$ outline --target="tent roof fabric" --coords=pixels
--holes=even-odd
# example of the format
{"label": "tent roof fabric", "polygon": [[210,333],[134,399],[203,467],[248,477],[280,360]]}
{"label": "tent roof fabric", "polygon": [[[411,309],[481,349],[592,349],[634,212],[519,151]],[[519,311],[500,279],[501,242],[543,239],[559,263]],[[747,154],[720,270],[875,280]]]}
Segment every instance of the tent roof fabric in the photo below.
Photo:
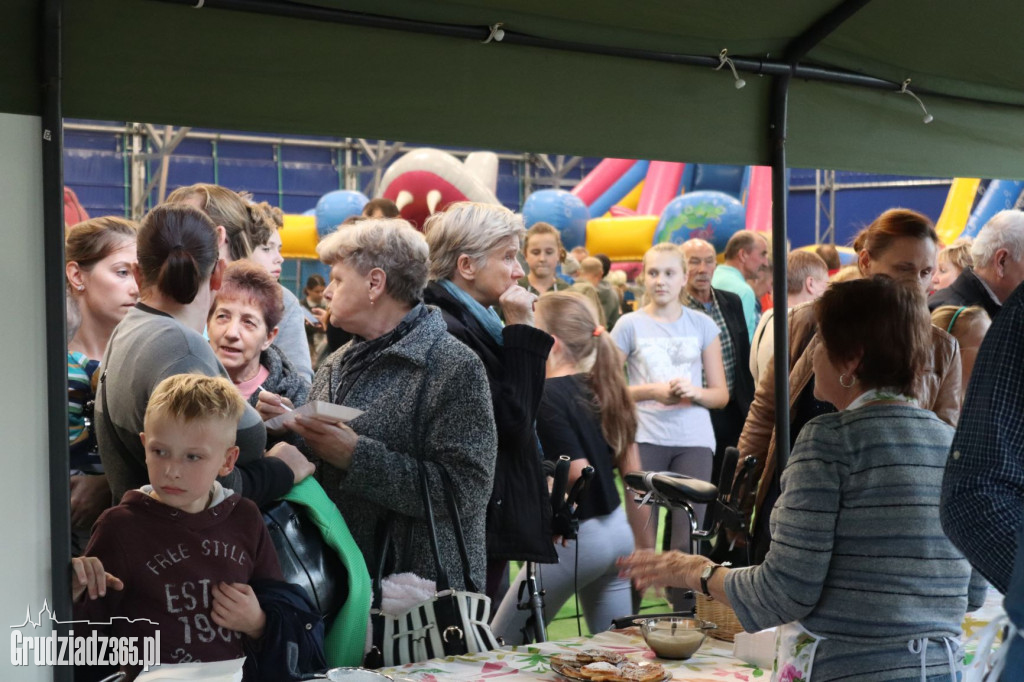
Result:
{"label": "tent roof fabric", "polygon": [[[487,26],[502,21],[507,31],[561,42],[716,57],[723,47],[734,57],[779,60],[787,45],[839,3],[832,0],[735,0],[726,4],[653,0],[641,3],[603,0],[477,0],[458,2],[411,0],[307,0],[302,4],[425,22],[479,27],[480,40],[287,18],[153,0],[76,0],[64,3],[64,109],[66,116],[310,134],[355,136],[556,153],[767,165],[769,159],[768,110],[772,78],[745,73],[746,87],[737,91],[727,70],[483,41]],[[787,151],[790,165],[909,174],[1023,178],[1024,168],[1024,43],[1017,34],[1024,23],[1024,4],[1016,0],[940,3],[930,0],[868,3],[809,53],[802,63],[855,72],[899,83],[909,77],[935,121],[925,126],[917,102],[901,93],[794,79],[790,95]],[[0,111],[39,113],[38,31],[41,0],[7,0],[0,11]]]}

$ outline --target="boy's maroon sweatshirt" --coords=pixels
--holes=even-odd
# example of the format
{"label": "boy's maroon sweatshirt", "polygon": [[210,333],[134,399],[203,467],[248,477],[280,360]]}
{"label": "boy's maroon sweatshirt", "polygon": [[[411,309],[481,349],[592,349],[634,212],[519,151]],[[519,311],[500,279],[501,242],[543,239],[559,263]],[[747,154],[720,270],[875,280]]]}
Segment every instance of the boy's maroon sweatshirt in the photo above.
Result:
{"label": "boy's maroon sweatshirt", "polygon": [[[254,503],[235,494],[212,507],[195,514],[179,511],[137,490],[126,492],[120,504],[106,511],[98,519],[85,555],[99,557],[106,571],[124,581],[123,591],[108,590],[104,598],[89,601],[87,594],[75,607],[76,620],[87,619],[95,623],[112,621],[108,631],[112,636],[145,637],[160,633],[160,663],[208,662],[243,657],[242,634],[217,626],[212,619],[213,586],[219,583],[245,583],[262,578],[282,579],[277,556],[259,510]],[[137,642],[142,655],[142,639]]]}

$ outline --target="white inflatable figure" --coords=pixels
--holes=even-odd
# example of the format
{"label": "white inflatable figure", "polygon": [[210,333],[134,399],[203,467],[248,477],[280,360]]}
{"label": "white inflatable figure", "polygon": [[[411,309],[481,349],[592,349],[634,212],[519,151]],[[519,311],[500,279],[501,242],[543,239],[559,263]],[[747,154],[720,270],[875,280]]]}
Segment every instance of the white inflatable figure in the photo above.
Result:
{"label": "white inflatable figure", "polygon": [[428,216],[443,209],[450,203],[461,201],[470,201],[500,205],[495,193],[497,180],[498,158],[493,152],[475,152],[470,154],[464,163],[448,152],[427,148],[407,153],[394,162],[383,175],[378,195],[396,202],[403,218],[420,229]]}

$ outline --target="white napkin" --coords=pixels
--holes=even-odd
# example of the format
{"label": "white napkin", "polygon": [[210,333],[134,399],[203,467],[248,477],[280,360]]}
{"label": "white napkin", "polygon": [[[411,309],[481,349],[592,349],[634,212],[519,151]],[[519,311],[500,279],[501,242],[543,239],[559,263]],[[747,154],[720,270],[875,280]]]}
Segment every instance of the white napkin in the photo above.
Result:
{"label": "white napkin", "polygon": [[771,628],[754,633],[738,632],[734,637],[734,657],[748,663],[756,665],[764,669],[771,669],[775,661],[776,645],[776,628]]}
{"label": "white napkin", "polygon": [[141,674],[136,678],[136,682],[189,682],[193,681],[214,682],[241,682],[245,657],[223,661],[194,663],[170,664],[163,664]]}

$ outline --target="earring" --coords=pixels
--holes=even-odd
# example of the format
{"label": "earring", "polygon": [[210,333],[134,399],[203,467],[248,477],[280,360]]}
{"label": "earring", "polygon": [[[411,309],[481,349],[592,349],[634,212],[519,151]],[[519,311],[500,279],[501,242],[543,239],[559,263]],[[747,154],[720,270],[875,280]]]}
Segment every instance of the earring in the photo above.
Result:
{"label": "earring", "polygon": [[375,304],[375,300],[374,299],[371,294],[371,296],[369,296],[369,299],[371,306]]}
{"label": "earring", "polygon": [[80,285],[77,285],[76,289],[79,291],[83,291],[85,289],[84,285]]}
{"label": "earring", "polygon": [[856,376],[851,374],[849,377],[849,384],[844,379],[848,376],[844,373],[839,376],[839,382],[840,386],[846,389],[852,388],[856,383],[857,379]]}

